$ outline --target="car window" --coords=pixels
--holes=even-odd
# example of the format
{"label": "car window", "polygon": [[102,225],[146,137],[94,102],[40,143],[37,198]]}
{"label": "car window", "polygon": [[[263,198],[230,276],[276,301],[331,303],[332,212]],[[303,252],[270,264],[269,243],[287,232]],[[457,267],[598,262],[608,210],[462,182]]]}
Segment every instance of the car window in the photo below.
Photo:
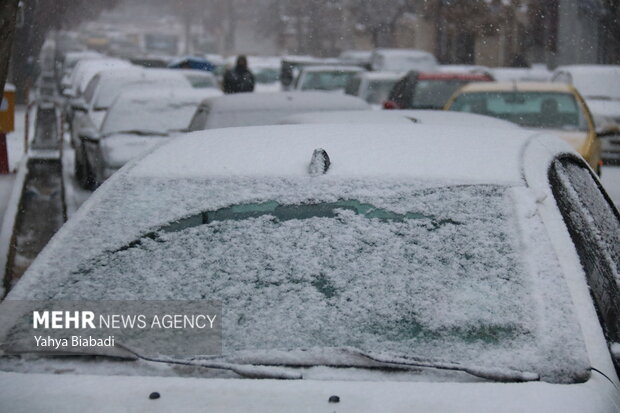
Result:
{"label": "car window", "polygon": [[[188,202],[196,206],[176,219],[162,221],[112,248],[79,260],[63,284],[45,290],[59,299],[70,296],[157,299],[220,299],[225,309],[223,348],[232,351],[261,350],[289,351],[297,348],[354,346],[369,351],[461,362],[465,364],[539,372],[546,381],[583,381],[588,366],[578,325],[558,261],[537,217],[523,217],[514,207],[516,200],[525,198],[519,189],[498,185],[421,186],[417,181],[328,180],[321,182],[290,178],[237,178],[225,177],[202,180],[173,179],[174,185],[136,182],[121,202],[137,210],[151,197],[157,199],[155,208],[171,209],[167,200],[172,196],[175,209]],[[523,241],[515,227],[522,227],[537,247],[531,254],[522,249]],[[149,216],[163,216],[151,207]],[[252,191],[243,190],[251,181]]]}
{"label": "car window", "polygon": [[89,83],[85,91],[83,96],[86,103],[90,104],[101,78],[102,77],[98,74],[99,75],[94,76],[92,80]]}
{"label": "car window", "polygon": [[550,171],[550,177],[554,194],[576,248],[604,328],[609,340],[620,341],[620,289],[618,285],[620,262],[620,218],[617,211],[588,168],[570,158],[555,161]]}
{"label": "car window", "polygon": [[361,78],[357,77],[352,77],[354,78],[349,79],[345,88],[345,93],[351,95],[357,96],[358,95],[361,82]]}
{"label": "car window", "polygon": [[583,112],[574,95],[570,93],[554,92],[541,92],[502,91],[498,92],[469,92],[460,94],[451,105],[450,110],[475,113],[501,118],[518,124],[525,127],[588,131],[588,124]]}
{"label": "car window", "polygon": [[394,80],[372,80],[368,82],[368,88],[366,92],[365,100],[369,103],[374,104],[380,104],[387,100],[389,94],[396,81]]}
{"label": "car window", "polygon": [[209,116],[210,108],[208,105],[200,105],[196,111],[190,122],[189,127],[189,131],[194,131],[201,130],[205,129],[208,116]]}
{"label": "car window", "polygon": [[280,81],[280,70],[275,68],[259,68],[254,71],[255,79],[257,83],[268,84],[274,83]]}
{"label": "car window", "polygon": [[469,82],[465,80],[453,79],[430,79],[426,80],[418,80],[415,84],[415,86],[409,107],[415,109],[442,109],[450,97],[462,86]]}
{"label": "car window", "polygon": [[301,87],[302,90],[327,90],[344,89],[349,79],[356,74],[355,72],[337,71],[314,72],[310,71],[303,76]]}
{"label": "car window", "polygon": [[216,88],[217,86],[215,79],[211,76],[199,74],[186,74],[185,77],[190,83],[193,88]]}

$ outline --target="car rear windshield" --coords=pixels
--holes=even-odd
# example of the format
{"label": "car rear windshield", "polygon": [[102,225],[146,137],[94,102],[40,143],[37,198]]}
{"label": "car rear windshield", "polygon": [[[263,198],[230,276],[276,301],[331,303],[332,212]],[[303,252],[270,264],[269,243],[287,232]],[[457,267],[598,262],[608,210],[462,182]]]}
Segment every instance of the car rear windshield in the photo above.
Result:
{"label": "car rear windshield", "polygon": [[576,100],[574,95],[569,93],[548,92],[501,91],[503,92],[487,92],[465,93],[458,96],[449,109],[456,111],[477,113],[500,118],[513,122],[525,127],[587,131],[588,127],[586,119],[581,108]]}
{"label": "car rear windshield", "polygon": [[168,214],[193,199],[194,213],[160,223],[136,237],[74,266],[58,288],[46,285],[46,292],[58,299],[80,298],[220,300],[223,304],[223,352],[352,346],[365,350],[414,356],[491,367],[507,367],[537,372],[547,381],[570,381],[582,377],[588,366],[572,306],[557,260],[537,216],[514,207],[528,198],[514,188],[492,185],[418,187],[413,183],[342,182],[272,179],[248,182],[224,178],[192,183],[176,181],[168,186],[146,181],[134,187],[141,195],[126,193],[127,198],[113,197],[122,204],[129,202],[127,214],[147,208],[151,218]]}
{"label": "car rear windshield", "polygon": [[375,104],[381,104],[388,99],[389,94],[393,87],[396,82],[396,79],[392,80],[387,79],[385,80],[370,80],[368,84],[368,89],[366,93],[365,99],[368,103]]}
{"label": "car rear windshield", "polygon": [[102,134],[107,135],[120,132],[137,131],[146,133],[165,134],[171,131],[186,129],[189,125],[201,99],[197,97],[189,97],[185,99],[172,95],[167,97],[163,94],[156,99],[152,96],[129,98],[122,97],[116,101],[108,111],[101,127]]}
{"label": "car rear windshield", "polygon": [[344,89],[351,77],[355,75],[356,72],[346,71],[335,71],[315,72],[309,71],[303,77],[301,88],[303,90],[331,90]]}
{"label": "car rear windshield", "polygon": [[410,108],[421,109],[442,109],[452,95],[461,87],[469,82],[468,80],[454,79],[427,79],[423,80],[419,80],[416,82],[410,105]]}

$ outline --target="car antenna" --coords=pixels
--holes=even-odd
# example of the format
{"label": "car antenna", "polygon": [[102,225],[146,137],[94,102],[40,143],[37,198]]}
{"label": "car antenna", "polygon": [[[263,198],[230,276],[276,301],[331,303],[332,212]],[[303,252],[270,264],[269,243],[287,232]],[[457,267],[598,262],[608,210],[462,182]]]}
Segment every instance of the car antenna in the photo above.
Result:
{"label": "car antenna", "polygon": [[311,176],[315,176],[325,174],[329,168],[331,164],[330,158],[325,150],[320,148],[314,150],[308,170]]}

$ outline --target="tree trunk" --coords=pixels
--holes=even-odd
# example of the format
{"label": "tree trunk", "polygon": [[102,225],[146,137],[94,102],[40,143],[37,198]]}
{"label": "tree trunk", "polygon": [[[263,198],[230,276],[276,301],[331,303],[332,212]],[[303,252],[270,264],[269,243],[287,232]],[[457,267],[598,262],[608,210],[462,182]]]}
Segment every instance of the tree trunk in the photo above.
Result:
{"label": "tree trunk", "polygon": [[0,7],[0,94],[1,97],[3,95],[5,82],[7,77],[11,53],[16,21],[19,0],[2,0]]}

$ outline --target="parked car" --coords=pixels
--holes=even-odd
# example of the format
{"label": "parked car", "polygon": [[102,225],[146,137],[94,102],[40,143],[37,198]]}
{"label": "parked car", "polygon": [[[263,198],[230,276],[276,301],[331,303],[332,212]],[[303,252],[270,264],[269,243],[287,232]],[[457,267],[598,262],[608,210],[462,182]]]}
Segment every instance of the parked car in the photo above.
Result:
{"label": "parked car", "polygon": [[413,70],[428,72],[437,71],[438,64],[434,55],[426,51],[411,49],[398,49],[378,48],[373,51],[371,58],[371,69],[374,71],[384,71],[400,73],[404,73]]}
{"label": "parked car", "polygon": [[309,66],[301,69],[300,73],[295,81],[294,89],[301,91],[311,90],[328,91],[338,91],[343,92],[349,80],[355,75],[365,70],[363,68],[355,66]]}
{"label": "parked car", "polygon": [[121,93],[108,109],[100,128],[96,130],[84,130],[79,136],[79,143],[75,150],[76,158],[76,177],[84,188],[92,189],[97,187],[130,160],[149,150],[163,141],[186,130],[193,115],[201,101],[207,97],[220,94],[219,90],[201,89],[170,89],[160,88],[155,90],[131,89]]}
{"label": "parked car", "polygon": [[[74,148],[78,147],[79,135],[86,130],[98,130],[101,126],[107,110],[121,92],[131,88],[189,88],[193,86],[191,81],[183,71],[167,69],[146,69],[133,67],[128,69],[103,71],[94,77],[87,87],[82,98],[72,100],[72,108],[74,115],[71,124],[71,141]],[[76,162],[76,167],[80,167]]]}
{"label": "parked car", "polygon": [[[553,136],[522,129],[446,128],[435,125],[363,125],[294,125],[211,130],[175,138],[115,174],[54,237],[0,305],[3,321],[9,320],[6,308],[17,300],[131,300],[136,303],[219,300],[223,306],[221,354],[161,354],[146,358],[139,349],[124,347],[121,339],[108,351],[88,346],[68,356],[34,349],[28,354],[12,353],[13,324],[3,324],[3,352],[0,358],[0,398],[5,411],[85,410],[197,411],[298,411],[409,412],[413,409],[440,412],[612,412],[620,405],[620,384],[616,370],[620,293],[617,280],[620,252],[620,216],[590,169],[570,147]],[[190,346],[177,329],[173,330],[178,349]]]}
{"label": "parked car", "polygon": [[605,162],[620,164],[620,133],[618,129],[620,125],[620,66],[616,65],[568,65],[559,67],[553,72],[552,81],[573,85],[583,96],[594,119],[597,131],[603,136],[602,142],[602,155]]}
{"label": "parked car", "polygon": [[391,89],[400,77],[398,74],[387,72],[359,72],[352,77],[348,82],[345,88],[345,93],[350,95],[357,96],[366,101],[370,104],[376,107],[380,107],[387,98]]}
{"label": "parked car", "polygon": [[516,124],[502,119],[471,113],[446,111],[442,110],[396,110],[392,111],[336,111],[303,113],[292,115],[283,119],[280,124],[363,124],[367,123],[394,124],[418,124],[462,127],[507,128],[512,129],[520,127]]}
{"label": "parked car", "polygon": [[442,109],[450,97],[461,87],[471,82],[490,82],[494,80],[488,73],[451,73],[435,72],[431,73],[412,71],[395,83],[384,103],[384,109]]}
{"label": "parked car", "polygon": [[447,110],[478,113],[511,121],[527,128],[547,130],[559,136],[573,146],[586,160],[591,167],[600,174],[602,164],[601,157],[601,144],[592,117],[584,100],[574,87],[565,84],[536,82],[518,82],[506,83],[497,82],[493,83],[470,83],[459,90],[445,106]]}
{"label": "parked car", "polygon": [[284,118],[292,114],[317,111],[354,110],[367,110],[371,109],[370,105],[358,98],[351,96],[315,91],[297,92],[265,93],[241,93],[222,96],[205,99],[198,108],[190,123],[189,130],[194,131],[206,129],[221,128],[240,126],[253,126],[278,124]]}

